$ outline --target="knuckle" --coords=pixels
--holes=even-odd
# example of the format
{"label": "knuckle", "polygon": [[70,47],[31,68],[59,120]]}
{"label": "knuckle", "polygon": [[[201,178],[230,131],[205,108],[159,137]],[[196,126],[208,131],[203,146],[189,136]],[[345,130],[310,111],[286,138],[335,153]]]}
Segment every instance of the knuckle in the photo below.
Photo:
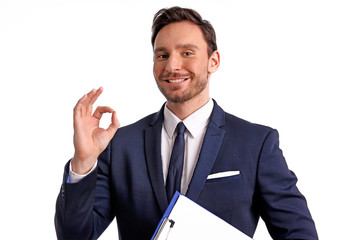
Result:
{"label": "knuckle", "polygon": [[80,107],[78,103],[76,106],[75,104],[75,107],[73,109],[74,113],[79,111],[80,109]]}

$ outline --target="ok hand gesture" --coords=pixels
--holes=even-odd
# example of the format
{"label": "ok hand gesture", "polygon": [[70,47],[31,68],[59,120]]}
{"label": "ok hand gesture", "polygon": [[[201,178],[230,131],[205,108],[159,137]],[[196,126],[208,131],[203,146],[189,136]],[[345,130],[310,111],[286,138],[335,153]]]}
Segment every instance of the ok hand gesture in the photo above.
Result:
{"label": "ok hand gesture", "polygon": [[[92,112],[94,103],[102,92],[103,88],[100,87],[98,90],[93,89],[93,90],[83,96],[77,103],[74,109],[74,142],[75,152],[71,162],[72,166],[72,171],[78,174],[84,174],[91,170],[101,152],[104,151],[120,125],[114,110],[109,107],[103,106],[98,106],[92,115]],[[99,125],[101,117],[105,113],[112,113],[111,123],[107,129],[100,128]]]}

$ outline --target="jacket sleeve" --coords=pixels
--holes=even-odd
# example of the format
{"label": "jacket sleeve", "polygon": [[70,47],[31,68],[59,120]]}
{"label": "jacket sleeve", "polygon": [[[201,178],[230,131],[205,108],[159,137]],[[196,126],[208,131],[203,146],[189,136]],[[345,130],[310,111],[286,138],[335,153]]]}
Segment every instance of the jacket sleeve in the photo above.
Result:
{"label": "jacket sleeve", "polygon": [[260,214],[266,225],[270,234],[273,239],[299,239],[314,240],[318,238],[314,222],[309,211],[305,197],[301,194],[296,186],[297,179],[294,173],[289,170],[279,145],[279,138],[277,130],[271,130],[267,136],[264,142],[259,158],[257,177],[257,198]]}
{"label": "jacket sleeve", "polygon": [[111,206],[109,175],[109,149],[107,148],[99,157],[98,165],[95,170],[80,181],[76,183],[68,183],[69,169],[70,161],[66,164],[61,189],[56,202],[55,225],[56,233],[59,240],[65,240],[74,239],[78,240],[83,239],[97,239],[112,221],[114,216]]}

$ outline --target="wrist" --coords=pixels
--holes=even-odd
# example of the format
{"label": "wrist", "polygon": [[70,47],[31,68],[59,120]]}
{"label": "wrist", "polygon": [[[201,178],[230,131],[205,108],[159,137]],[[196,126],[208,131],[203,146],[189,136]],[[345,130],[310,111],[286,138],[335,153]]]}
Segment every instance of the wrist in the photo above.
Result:
{"label": "wrist", "polygon": [[72,172],[79,175],[83,175],[89,173],[93,168],[97,160],[97,158],[94,158],[82,159],[74,155],[74,156],[71,160],[70,164],[71,170]]}
{"label": "wrist", "polygon": [[69,178],[68,183],[76,183],[80,181],[88,175],[90,174],[96,169],[97,165],[97,160],[92,168],[88,173],[84,174],[79,174],[75,173],[72,169],[72,164],[69,165]]}

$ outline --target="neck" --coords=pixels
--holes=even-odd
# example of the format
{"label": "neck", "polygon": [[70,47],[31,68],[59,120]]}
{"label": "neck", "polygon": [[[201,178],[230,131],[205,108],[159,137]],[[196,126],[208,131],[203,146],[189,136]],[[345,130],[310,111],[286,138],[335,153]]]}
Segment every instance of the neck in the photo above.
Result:
{"label": "neck", "polygon": [[169,101],[168,100],[166,104],[169,110],[176,115],[179,119],[183,120],[202,107],[207,104],[210,99],[209,95],[208,97],[194,98],[189,100],[185,102],[179,103]]}

